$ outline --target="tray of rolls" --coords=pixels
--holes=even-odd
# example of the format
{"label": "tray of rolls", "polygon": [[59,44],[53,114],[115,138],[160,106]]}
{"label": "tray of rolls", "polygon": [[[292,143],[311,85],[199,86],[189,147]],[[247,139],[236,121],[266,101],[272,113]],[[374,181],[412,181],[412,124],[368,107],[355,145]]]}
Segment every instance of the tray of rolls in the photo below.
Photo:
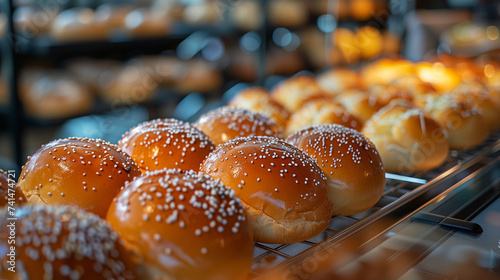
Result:
{"label": "tray of rolls", "polygon": [[115,144],[96,139],[78,138],[58,139],[44,145],[28,158],[18,177],[2,174],[2,200],[0,237],[1,279],[242,279],[257,278],[264,272],[332,238],[402,198],[432,179],[498,141],[500,124],[500,96],[497,91],[497,62],[442,56],[432,61],[415,63],[400,59],[382,59],[372,62],[358,71],[335,69],[316,75],[296,75],[285,80],[272,89],[250,87],[235,95],[227,105],[207,112],[192,123],[170,118],[150,120],[133,127]]}

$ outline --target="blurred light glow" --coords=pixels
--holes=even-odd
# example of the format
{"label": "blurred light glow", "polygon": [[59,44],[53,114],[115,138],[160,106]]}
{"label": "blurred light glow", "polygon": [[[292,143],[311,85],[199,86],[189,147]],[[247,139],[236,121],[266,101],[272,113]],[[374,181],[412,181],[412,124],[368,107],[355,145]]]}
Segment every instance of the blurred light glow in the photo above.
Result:
{"label": "blurred light glow", "polygon": [[203,43],[203,47],[201,51],[202,54],[204,58],[210,61],[215,61],[221,58],[225,52],[225,48],[223,43],[220,39],[215,37],[213,37],[206,39]]}
{"label": "blurred light glow", "polygon": [[497,40],[499,37],[499,31],[497,27],[495,26],[488,26],[486,30],[487,37],[491,40]]}
{"label": "blurred light glow", "polygon": [[486,64],[484,67],[484,73],[487,78],[491,78],[495,76],[496,72],[495,68],[494,66],[490,64]]}
{"label": "blurred light glow", "polygon": [[333,15],[329,14],[326,14],[319,16],[317,20],[317,25],[320,30],[325,33],[330,33],[334,31],[337,26],[336,18]]}
{"label": "blurred light glow", "polygon": [[261,44],[261,40],[259,36],[256,32],[248,32],[240,38],[240,48],[245,51],[250,52],[254,52],[258,50]]}

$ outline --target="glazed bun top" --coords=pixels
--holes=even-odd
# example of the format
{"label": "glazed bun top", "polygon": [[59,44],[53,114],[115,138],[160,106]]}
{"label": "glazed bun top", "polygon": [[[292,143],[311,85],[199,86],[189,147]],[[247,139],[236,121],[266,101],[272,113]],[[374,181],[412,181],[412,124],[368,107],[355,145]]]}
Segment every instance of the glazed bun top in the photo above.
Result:
{"label": "glazed bun top", "polygon": [[53,141],[43,146],[30,157],[24,166],[18,183],[29,201],[46,204],[59,204],[75,206],[105,218],[109,205],[114,197],[124,185],[126,181],[132,180],[136,176],[140,175],[140,170],[130,157],[120,150],[117,146],[104,141],[82,138],[68,138]]}
{"label": "glazed bun top", "polygon": [[13,207],[19,206],[27,202],[27,200],[24,194],[13,179],[15,178],[8,175],[10,174],[0,169],[0,208],[7,205]]}
{"label": "glazed bun top", "polygon": [[[0,279],[6,279],[103,279],[137,279],[138,257],[131,252],[126,250],[117,233],[113,231],[107,223],[95,215],[72,207],[28,204],[17,209],[15,213],[16,221],[16,273],[8,271],[6,267],[9,256],[3,254],[1,258]],[[0,249],[8,250],[7,237],[9,233],[8,220],[3,218],[8,216],[7,208],[2,208],[0,212]]]}
{"label": "glazed bun top", "polygon": [[130,247],[139,252],[152,267],[150,271],[162,271],[157,274],[178,279],[228,279],[226,280],[243,279],[249,271],[252,260],[253,244],[240,200],[234,197],[235,192],[207,175],[193,171],[170,170],[165,169],[148,172],[128,183],[126,188],[119,195],[108,211],[107,219],[113,228],[119,232]]}
{"label": "glazed bun top", "polygon": [[199,117],[194,126],[199,129],[209,136],[212,141],[217,145],[221,144],[231,139],[240,137],[257,136],[271,136],[281,138],[282,136],[282,131],[275,121],[261,114],[250,111],[242,108],[230,107],[222,107],[218,109],[210,111]]}
{"label": "glazed bun top", "polygon": [[190,124],[174,119],[158,119],[142,123],[128,131],[117,144],[123,151],[130,155],[140,168],[142,172],[158,170],[165,168],[178,168],[186,170],[198,170],[202,161],[216,146],[209,137],[199,130]]}

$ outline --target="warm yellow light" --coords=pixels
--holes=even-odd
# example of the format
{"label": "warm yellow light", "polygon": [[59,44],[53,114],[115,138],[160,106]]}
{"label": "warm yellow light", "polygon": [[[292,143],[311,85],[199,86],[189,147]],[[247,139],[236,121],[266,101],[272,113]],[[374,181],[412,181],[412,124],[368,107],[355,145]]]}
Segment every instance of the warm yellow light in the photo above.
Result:
{"label": "warm yellow light", "polygon": [[486,30],[487,37],[491,40],[495,40],[499,38],[499,31],[497,27],[495,26],[488,26]]}
{"label": "warm yellow light", "polygon": [[487,78],[491,78],[495,76],[496,72],[495,68],[494,66],[490,64],[486,64],[484,67],[484,73]]}

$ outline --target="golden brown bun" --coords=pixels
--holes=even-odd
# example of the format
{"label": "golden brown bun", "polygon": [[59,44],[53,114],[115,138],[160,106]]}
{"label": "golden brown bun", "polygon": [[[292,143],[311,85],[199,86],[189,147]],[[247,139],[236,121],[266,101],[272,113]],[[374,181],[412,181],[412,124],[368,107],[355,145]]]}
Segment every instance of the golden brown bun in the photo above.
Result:
{"label": "golden brown bun", "polygon": [[309,16],[307,7],[305,1],[297,0],[274,0],[268,2],[268,9],[269,21],[272,25],[276,26],[291,27],[297,27],[302,25],[307,22]]}
{"label": "golden brown bun", "polygon": [[34,279],[93,279],[97,280],[116,279],[137,279],[144,276],[140,274],[137,256],[125,248],[123,242],[105,221],[94,215],[73,207],[69,207],[42,205],[28,205],[23,206],[15,211],[15,230],[15,244],[8,244],[8,237],[13,235],[9,231],[11,222],[6,219],[11,217],[6,208],[0,208],[0,248],[6,249],[15,246],[15,273],[8,270],[11,266],[8,262],[10,258],[7,251],[1,256],[0,273],[0,278],[13,280]]}
{"label": "golden brown bun", "polygon": [[299,130],[311,125],[328,124],[340,124],[360,131],[362,127],[362,122],[352,115],[340,104],[331,100],[325,99],[317,99],[306,103],[296,111],[291,114],[286,126],[285,135],[289,135]]}
{"label": "golden brown bun", "polygon": [[285,80],[272,89],[271,93],[272,97],[284,106],[288,110],[292,112],[296,110],[307,100],[314,97],[318,97],[325,96],[325,93],[318,84],[315,77],[307,75],[300,75],[295,77]]}
{"label": "golden brown bun", "polygon": [[352,115],[359,119],[359,121],[363,124],[374,114],[384,106],[377,98],[377,97],[367,92],[354,90],[345,92],[336,96],[334,100],[339,103]]}
{"label": "golden brown bun", "polygon": [[170,31],[172,23],[170,21],[169,17],[168,17],[160,11],[156,11],[149,8],[139,8],[134,10],[127,14],[125,18],[124,25],[127,33],[133,36],[138,37],[146,37],[165,36]]}
{"label": "golden brown bun", "polygon": [[149,172],[127,184],[126,188],[119,194],[109,209],[107,220],[114,229],[118,231],[129,247],[138,252],[146,261],[150,271],[160,279],[187,279],[228,280],[245,279],[252,262],[253,243],[241,202],[235,197],[233,191],[204,174],[192,171],[164,170]]}
{"label": "golden brown bun", "polygon": [[201,171],[229,186],[236,192],[236,196],[241,199],[246,209],[249,222],[253,231],[255,241],[267,243],[294,243],[309,239],[326,229],[329,223],[332,205],[328,198],[326,177],[315,161],[304,152],[282,140],[270,137],[249,137],[231,140],[219,146],[207,158],[202,165]]}
{"label": "golden brown bun", "polygon": [[401,48],[402,40],[400,35],[397,35],[389,31],[385,30],[383,33],[383,46],[384,54],[389,55],[396,55],[400,53],[401,52]]}
{"label": "golden brown bun", "polygon": [[88,88],[78,82],[66,74],[55,72],[44,73],[43,70],[28,70],[21,74],[20,93],[20,97],[27,114],[33,117],[45,119],[58,119],[76,116],[89,112],[94,103],[94,97]]}
{"label": "golden brown bun", "polygon": [[262,114],[274,120],[278,125],[284,129],[286,125],[287,120],[291,114],[283,106],[272,98],[269,93],[265,88],[259,87],[250,87],[238,93],[229,103],[229,105],[242,108]]}
{"label": "golden brown bun", "polygon": [[101,40],[107,39],[110,33],[110,28],[104,19],[97,16],[92,9],[86,8],[70,8],[59,13],[52,23],[50,33],[52,38],[59,41],[78,41]]}
{"label": "golden brown bun", "polygon": [[434,63],[426,62],[420,62],[415,65],[417,77],[424,82],[429,83],[435,87],[438,92],[444,92],[452,90],[456,87],[461,83],[461,77],[455,68],[448,67],[443,64],[439,62]]}
{"label": "golden brown bun", "polygon": [[215,147],[214,143],[210,140],[208,136],[190,124],[173,119],[157,119],[142,123],[128,131],[119,141],[118,146],[135,161],[143,173],[147,171],[159,170],[165,168],[178,168],[184,170],[198,170],[202,162],[205,158]]}
{"label": "golden brown bun", "polygon": [[113,68],[102,73],[99,78],[97,86],[97,90],[100,97],[104,100],[115,105],[119,104],[130,105],[149,101],[154,98],[154,96],[158,87],[158,82],[154,80],[153,76],[149,73],[140,65],[134,64],[133,63],[122,67]]}
{"label": "golden brown bun", "polygon": [[312,126],[299,131],[289,136],[286,141],[304,151],[316,160],[328,179],[328,195],[333,204],[332,215],[352,215],[360,213],[373,207],[382,195],[385,185],[385,173],[380,156],[374,145],[358,131],[336,124],[324,125]]}
{"label": "golden brown bun", "polygon": [[15,173],[10,172],[8,173],[0,169],[0,208],[5,206],[9,206],[15,208],[22,205],[28,201],[25,196],[21,189],[15,181]]}
{"label": "golden brown bun", "polygon": [[370,95],[374,97],[378,102],[384,106],[390,103],[391,101],[396,100],[412,102],[414,99],[414,93],[404,86],[399,85],[387,84],[379,84],[373,85],[369,88]]}
{"label": "golden brown bun", "polygon": [[281,138],[282,136],[282,131],[275,121],[261,114],[250,111],[242,108],[232,107],[221,107],[221,108],[210,111],[199,117],[194,126],[202,131],[217,145],[221,144],[231,139],[250,136],[269,136]]}
{"label": "golden brown bun", "polygon": [[488,128],[484,125],[485,121],[480,112],[471,106],[464,102],[457,101],[452,95],[422,95],[417,98],[422,100],[415,102],[421,108],[442,126],[447,132],[450,149],[467,149],[481,144],[485,139],[488,133]]}
{"label": "golden brown bun", "polygon": [[353,64],[359,61],[361,54],[356,36],[356,34],[349,29],[341,27],[335,30],[331,35],[330,39],[333,47],[332,47],[327,55],[328,56],[327,60],[331,63],[335,65],[340,64]]}
{"label": "golden brown bun", "polygon": [[[384,43],[382,34],[379,30],[369,25],[361,27],[356,30],[356,35],[357,45],[360,49],[361,57],[366,60],[373,58],[379,55],[383,52]],[[373,1],[373,0],[367,0],[369,1]],[[362,0],[363,1],[368,1],[366,0]]]}
{"label": "golden brown bun", "polygon": [[223,78],[221,73],[215,66],[204,60],[198,59],[177,63],[172,70],[172,79],[174,82],[173,87],[181,93],[185,93],[198,92],[205,93],[217,90],[223,84]]}
{"label": "golden brown bun", "polygon": [[450,94],[454,95],[455,99],[460,102],[465,102],[469,106],[476,109],[483,117],[487,128],[490,132],[498,130],[500,127],[500,104],[497,103],[492,99],[491,94],[482,84],[474,83],[470,84],[462,84],[453,90]]}
{"label": "golden brown bun", "polygon": [[336,95],[343,93],[344,91],[361,88],[364,88],[363,82],[360,76],[357,72],[344,68],[335,68],[318,75],[317,80],[320,87],[327,92],[331,94]]}
{"label": "golden brown bun", "polygon": [[396,102],[392,102],[374,115],[365,124],[363,128],[362,133],[374,143],[378,150],[382,159],[385,168],[387,172],[399,172],[416,171],[430,169],[440,165],[447,159],[449,147],[445,130],[434,120],[426,116],[421,110],[411,106],[406,103]]}
{"label": "golden brown bun", "polygon": [[18,184],[30,202],[54,205],[58,204],[75,206],[104,218],[112,200],[126,182],[141,174],[139,169],[129,156],[124,153],[115,145],[99,140],[76,138],[68,138],[53,141],[43,146],[31,156],[23,167]]}
{"label": "golden brown bun", "polygon": [[350,2],[349,0],[350,11],[351,17],[359,21],[364,21],[369,20],[372,16],[373,12],[374,14],[376,10],[376,6],[375,4],[376,0],[351,0]]}
{"label": "golden brown bun", "polygon": [[65,70],[75,79],[83,85],[92,90],[97,91],[99,87],[98,82],[101,76],[104,72],[123,67],[123,63],[120,61],[108,59],[96,59],[84,57],[80,58],[73,59],[66,64]]}
{"label": "golden brown bun", "polygon": [[388,84],[397,78],[400,77],[414,74],[415,68],[413,63],[409,61],[401,59],[391,59],[386,58],[382,59],[379,59],[365,67],[361,72],[362,77],[364,82],[367,86],[371,86],[377,84]]}

